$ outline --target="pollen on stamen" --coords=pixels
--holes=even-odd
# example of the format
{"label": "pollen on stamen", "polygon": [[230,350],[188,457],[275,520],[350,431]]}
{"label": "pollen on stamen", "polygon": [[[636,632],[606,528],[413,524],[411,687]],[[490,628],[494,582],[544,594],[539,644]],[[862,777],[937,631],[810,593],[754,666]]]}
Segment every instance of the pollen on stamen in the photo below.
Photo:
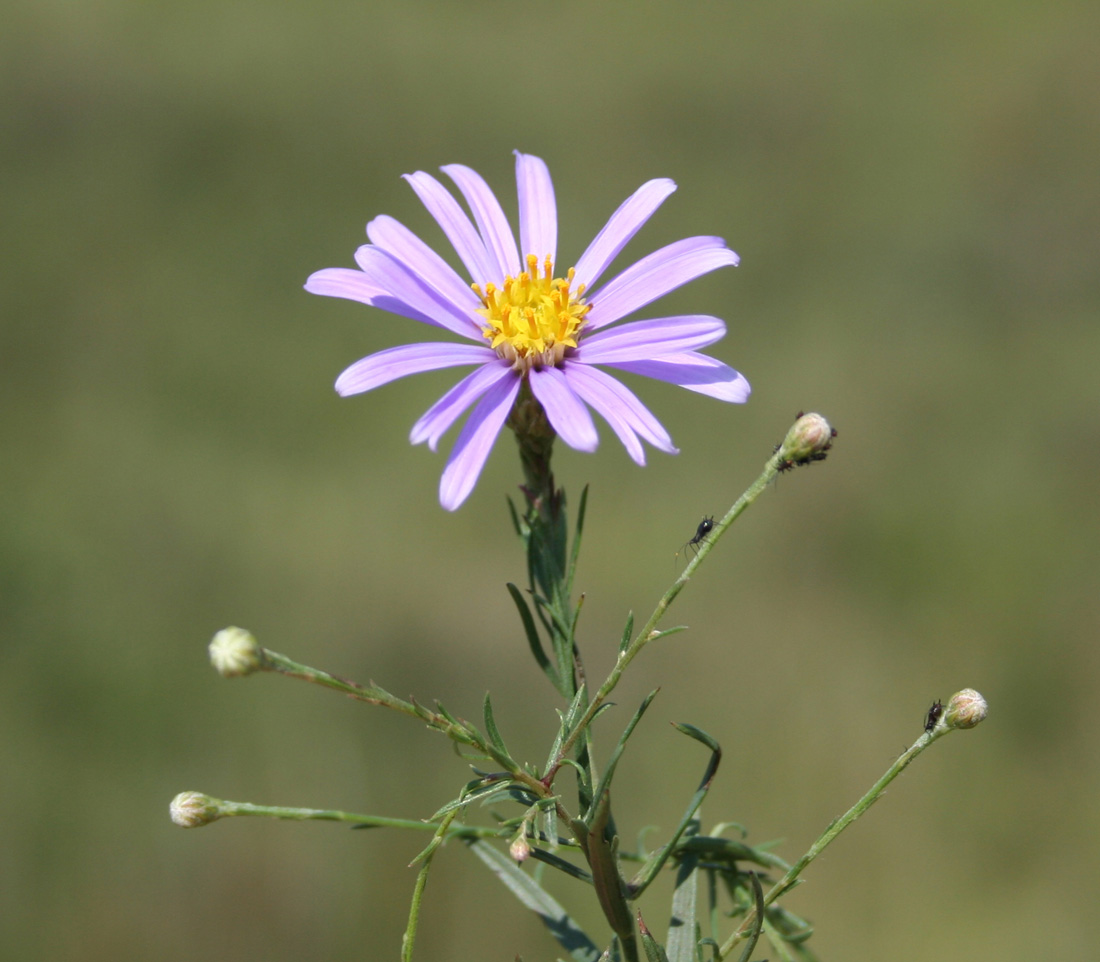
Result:
{"label": "pollen on stamen", "polygon": [[538,257],[532,254],[526,257],[528,269],[515,277],[507,276],[500,288],[492,283],[471,286],[484,306],[476,312],[487,321],[482,330],[491,347],[521,373],[533,367],[561,366],[567,349],[577,347],[577,338],[591,305],[583,301],[584,284],[575,293],[570,292],[576,271],[571,267],[564,278],[554,278],[552,257],[546,256],[540,275]]}

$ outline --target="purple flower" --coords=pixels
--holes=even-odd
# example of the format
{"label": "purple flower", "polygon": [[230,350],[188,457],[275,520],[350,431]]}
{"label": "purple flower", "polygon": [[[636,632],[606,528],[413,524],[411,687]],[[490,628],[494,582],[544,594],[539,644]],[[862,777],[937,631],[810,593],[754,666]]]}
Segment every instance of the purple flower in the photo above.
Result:
{"label": "purple flower", "polygon": [[447,236],[474,283],[469,285],[437,254],[393,217],[379,216],[366,225],[369,242],[355,252],[358,269],[328,268],[312,274],[304,287],[312,293],[351,299],[446,330],[467,341],[420,343],[387,349],[354,362],[335,382],[341,396],[358,394],[411,374],[450,367],[476,367],[417,420],[410,438],[435,450],[442,435],[472,406],[442,474],[439,499],[445,509],[455,510],[470,494],[525,379],[555,432],[572,448],[592,452],[599,443],[589,406],[605,419],[637,464],[645,464],[643,439],[662,451],[677,453],[666,430],[630,390],[595,365],[649,376],[728,402],[746,402],[751,387],[737,371],[697,350],[719,341],[726,331],[723,320],[705,315],[682,315],[609,326],[687,282],[719,267],[736,265],[739,257],[718,237],[690,237],[652,252],[594,291],[608,265],[676,187],[670,179],[647,181],[619,207],[573,267],[556,274],[557,218],[553,186],[544,161],[516,151],[520,247],[495,196],[479,174],[461,164],[442,167],[468,205],[472,220],[442,183],[423,171],[405,177]]}

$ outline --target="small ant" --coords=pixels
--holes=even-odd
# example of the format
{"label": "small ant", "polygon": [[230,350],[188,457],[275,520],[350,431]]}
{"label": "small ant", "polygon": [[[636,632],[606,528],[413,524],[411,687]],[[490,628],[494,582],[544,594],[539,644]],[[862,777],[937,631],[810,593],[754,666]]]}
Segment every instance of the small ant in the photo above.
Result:
{"label": "small ant", "polygon": [[685,551],[689,547],[694,549],[694,553],[698,553],[698,546],[706,541],[706,536],[714,529],[714,520],[713,516],[705,516],[699,524],[694,536],[682,546],[681,551]]}
{"label": "small ant", "polygon": [[926,717],[924,728],[925,732],[932,732],[935,728],[944,710],[944,706],[941,701],[937,699],[928,710]]}

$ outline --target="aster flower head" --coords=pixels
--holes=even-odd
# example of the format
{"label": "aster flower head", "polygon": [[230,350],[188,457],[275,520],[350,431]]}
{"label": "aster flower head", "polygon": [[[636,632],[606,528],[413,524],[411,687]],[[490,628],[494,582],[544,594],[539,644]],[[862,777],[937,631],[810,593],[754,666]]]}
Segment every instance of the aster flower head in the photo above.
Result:
{"label": "aster flower head", "polygon": [[654,179],[643,185],[619,207],[572,268],[557,267],[557,211],[549,170],[540,158],[516,152],[520,246],[497,199],[480,175],[462,165],[442,167],[466,202],[471,218],[439,180],[421,171],[405,178],[449,239],[473,282],[466,282],[436,252],[396,220],[383,214],[366,225],[369,242],[355,252],[358,269],[328,268],[312,274],[304,287],[312,293],[351,299],[448,331],[465,341],[418,343],[387,349],[356,361],[336,380],[336,391],[346,397],[412,374],[451,367],[474,367],[415,423],[409,439],[435,450],[443,434],[472,407],[445,466],[440,485],[440,504],[452,511],[468,497],[524,385],[542,408],[552,430],[574,449],[594,451],[599,440],[589,407],[602,415],[637,464],[646,463],[642,440],[663,451],[677,453],[667,432],[636,396],[601,367],[644,375],[728,402],[745,402],[750,385],[735,369],[698,351],[724,336],[724,321],[707,315],[681,315],[612,325],[686,282],[722,266],[736,266],[739,257],[718,237],[691,237],[663,247],[596,287],[612,261],[676,187],[670,179]]}

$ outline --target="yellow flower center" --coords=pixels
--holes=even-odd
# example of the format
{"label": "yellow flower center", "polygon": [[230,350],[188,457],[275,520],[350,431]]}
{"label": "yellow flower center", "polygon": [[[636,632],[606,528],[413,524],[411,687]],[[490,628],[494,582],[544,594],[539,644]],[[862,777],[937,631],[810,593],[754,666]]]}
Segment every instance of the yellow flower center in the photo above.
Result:
{"label": "yellow flower center", "polygon": [[570,268],[565,279],[554,277],[551,257],[545,257],[543,274],[538,274],[538,256],[531,254],[526,257],[528,269],[515,277],[506,277],[500,290],[494,283],[486,283],[484,290],[476,283],[471,286],[484,305],[476,311],[486,322],[483,333],[493,349],[521,373],[533,367],[560,366],[567,348],[577,347],[577,338],[591,305],[583,301],[584,284],[571,292],[576,270]]}

